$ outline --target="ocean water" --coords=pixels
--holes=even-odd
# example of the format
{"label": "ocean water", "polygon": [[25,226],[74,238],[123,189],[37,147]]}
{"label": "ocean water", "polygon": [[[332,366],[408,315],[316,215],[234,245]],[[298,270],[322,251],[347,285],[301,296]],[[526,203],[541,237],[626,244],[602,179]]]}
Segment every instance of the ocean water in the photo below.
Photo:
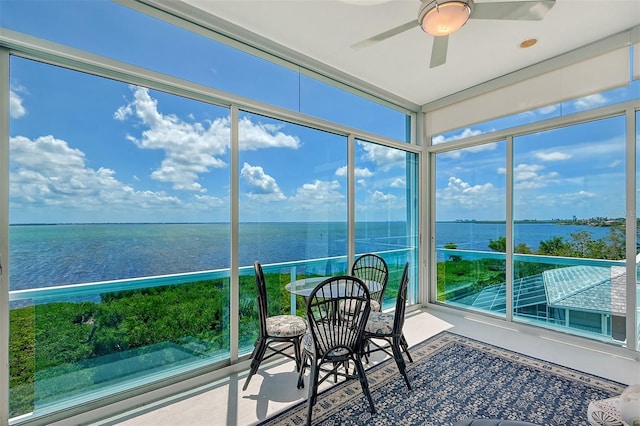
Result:
{"label": "ocean water", "polygon": [[[84,224],[62,225],[10,225],[10,289],[15,290],[139,277],[228,268],[230,261],[230,224]],[[239,229],[239,254],[240,266],[251,266],[256,259],[265,264],[346,255],[347,228],[345,223],[242,223]],[[356,253],[411,248],[416,237],[408,236],[405,224],[401,222],[367,222],[356,226]],[[488,250],[488,242],[506,234],[504,225],[487,223],[447,223],[437,223],[437,248],[452,241],[461,249]],[[591,231],[595,239],[608,235],[608,228],[545,224],[517,224],[515,233],[517,242],[523,242],[533,249],[538,248],[539,242],[557,236],[568,237],[570,233],[582,230]]]}
{"label": "ocean water", "polygon": [[[490,241],[506,236],[506,225],[497,223],[449,222],[437,222],[436,227],[436,247],[442,247],[447,243],[455,243],[459,249],[480,250],[489,250],[488,245]],[[514,230],[514,240],[516,244],[523,243],[533,250],[537,250],[541,242],[557,236],[570,240],[570,235],[580,231],[591,232],[593,240],[605,237],[610,234],[610,228],[604,227],[596,227],[581,225],[565,225],[549,223],[515,223]]]}

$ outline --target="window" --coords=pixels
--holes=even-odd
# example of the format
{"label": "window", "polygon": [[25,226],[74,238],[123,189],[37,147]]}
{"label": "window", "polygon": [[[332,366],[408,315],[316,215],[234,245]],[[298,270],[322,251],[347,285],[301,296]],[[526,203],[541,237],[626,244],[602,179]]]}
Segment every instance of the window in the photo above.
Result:
{"label": "window", "polygon": [[[296,66],[286,67],[237,49],[223,43],[145,14],[113,1],[95,0],[91,1],[69,1],[64,3],[47,1],[8,1],[0,3],[0,13],[3,27],[113,59],[248,98],[339,123],[405,142],[409,142],[410,115],[399,111],[301,74]],[[167,51],[172,56],[173,60],[167,60]]]}
{"label": "window", "polygon": [[229,110],[187,99],[14,57],[11,61],[12,93],[10,152],[10,232],[11,274],[10,349],[11,379],[10,404],[12,417],[32,412],[42,414],[69,401],[86,401],[103,396],[106,388],[117,386],[121,389],[158,379],[158,371],[168,372],[209,364],[228,357],[229,255]]}
{"label": "window", "polygon": [[[567,117],[585,111],[621,103],[640,98],[640,80],[626,79],[629,73],[623,68],[629,63],[619,60],[626,54],[633,58],[632,48],[621,49],[619,56],[615,51],[610,53],[611,57],[602,56],[604,59],[593,58],[573,66],[581,67],[584,73],[589,73],[593,67],[606,67],[608,72],[603,74],[612,80],[603,82],[594,77],[594,93],[576,98],[549,102],[543,106],[515,114],[501,116],[495,119],[483,121],[459,128],[433,135],[432,144],[437,145],[480,135],[509,129],[554,118]],[[551,99],[558,98],[559,94],[552,90],[540,91],[539,87],[560,87],[564,86],[562,81],[572,74],[571,65],[565,69],[533,77],[541,79],[540,84],[531,87],[531,79],[521,83],[517,83],[500,91],[488,93],[486,100],[488,111],[495,109],[503,110],[505,105],[510,105],[513,109],[521,108],[521,102],[535,102],[527,98],[536,98],[534,94]],[[462,110],[477,110],[483,111],[475,99],[467,101],[475,106],[456,109],[455,105],[450,109],[460,115]],[[619,80],[618,87],[609,90],[613,81]],[[555,74],[566,76],[551,78],[547,81],[542,80]],[[607,90],[597,91],[604,84]],[[614,70],[617,77],[613,76]]]}
{"label": "window", "polygon": [[478,310],[500,316],[505,316],[505,276],[506,226],[505,222],[506,202],[506,151],[506,142],[500,141],[436,155],[436,218],[435,229],[437,276],[437,300],[449,304]]}
{"label": "window", "polygon": [[[358,208],[358,227],[370,236],[370,221],[380,224],[377,235],[415,265],[411,300],[416,301],[418,261],[417,154],[383,147],[386,138],[411,144],[412,116],[144,14],[114,2],[1,2],[2,27],[33,37],[29,56],[43,62],[12,56],[10,60],[10,158],[10,233],[10,416],[31,419],[124,392],[143,392],[146,385],[182,374],[229,364],[236,337],[241,357],[250,351],[256,329],[252,264],[256,259],[264,262],[274,310],[302,313],[305,304],[283,291],[284,285],[299,276],[345,274],[350,263],[347,255],[352,244],[348,232],[347,132],[357,136],[361,129],[380,140],[376,144],[362,141],[356,146],[359,165],[373,171]],[[231,301],[232,224],[239,220],[239,318],[231,317]],[[61,53],[76,49],[75,71],[53,65],[57,59],[44,53],[44,40],[60,44]],[[152,71],[148,87],[124,83],[138,80],[133,66]],[[231,130],[236,123],[240,129],[239,156],[231,155]],[[188,98],[194,82],[211,103]],[[238,177],[230,174],[233,158],[239,158]],[[240,109],[239,123],[232,122],[231,107]],[[366,155],[373,146],[387,158]],[[272,104],[278,117],[287,116],[287,121],[268,116]],[[176,60],[167,61],[167,52],[179,52]],[[237,218],[231,215],[236,200],[240,208]],[[93,75],[98,69],[110,79]],[[379,204],[380,194],[390,202]]]}
{"label": "window", "polygon": [[567,326],[602,336],[601,320],[624,311],[624,300],[615,297],[626,285],[624,265],[625,253],[625,121],[623,115],[521,136],[514,138],[514,252],[514,283],[529,282],[531,291],[536,291],[535,295],[514,294],[515,318],[543,324],[556,322],[544,315],[531,315],[517,310],[521,307],[532,304],[543,305],[547,308],[570,310]]}
{"label": "window", "polygon": [[[346,137],[249,113],[242,113],[240,118],[239,133],[240,144],[239,173],[239,261],[241,266],[251,266],[256,259],[262,263],[267,285],[270,312],[274,315],[293,312],[305,317],[303,297],[293,297],[284,289],[287,283],[308,276],[329,276],[347,273],[347,182],[345,173],[347,149]],[[240,345],[246,352],[251,350],[258,332],[256,318],[249,322],[245,313],[241,312]],[[253,268],[248,268],[240,289],[241,310],[255,306],[255,285],[253,281]]]}
{"label": "window", "polygon": [[[395,297],[405,263],[409,261],[412,273],[410,277],[409,300],[415,301],[417,296],[417,273],[418,269],[417,244],[417,189],[411,184],[417,174],[417,155],[396,149],[357,139],[355,155],[355,184],[356,190],[355,205],[356,211],[355,250],[356,256],[367,253],[375,253],[384,258],[389,268],[389,283],[384,295],[383,306],[391,308],[395,302]],[[346,167],[340,171],[346,174]]]}
{"label": "window", "polygon": [[[638,314],[627,310],[627,261],[637,266],[637,256],[631,259],[626,256],[627,185],[637,171],[627,170],[627,119],[638,120],[638,82],[634,81],[627,88],[604,92],[599,95],[565,102],[561,110],[572,115],[566,120],[557,120],[546,126],[534,117],[507,133],[512,124],[502,127],[501,135],[506,135],[506,142],[491,143],[492,136],[479,131],[473,141],[432,147],[435,156],[437,301],[494,314],[510,313],[513,320],[623,346],[629,341],[628,316]],[[513,193],[504,193],[504,202],[492,202],[491,206],[512,206],[512,221],[505,223],[487,216],[492,209],[481,203],[494,198],[477,195],[490,188],[501,194],[507,187],[493,182],[490,166],[508,178]],[[495,151],[495,161],[484,158],[492,145],[504,147]],[[504,276],[508,266],[502,260],[511,256],[513,276]],[[493,126],[493,121],[478,125],[484,130]],[[607,105],[588,114],[581,111]],[[627,113],[631,107],[637,111],[631,116]],[[636,326],[634,344],[640,334]],[[505,117],[504,124],[514,117]]]}

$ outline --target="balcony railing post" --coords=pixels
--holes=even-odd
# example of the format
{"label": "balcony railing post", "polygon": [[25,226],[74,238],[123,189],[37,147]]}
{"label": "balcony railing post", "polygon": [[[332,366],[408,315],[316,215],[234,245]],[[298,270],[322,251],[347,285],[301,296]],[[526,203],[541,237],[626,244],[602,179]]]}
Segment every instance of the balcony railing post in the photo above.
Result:
{"label": "balcony railing post", "polygon": [[[291,315],[296,315],[297,306],[296,305],[296,295],[292,292],[290,295],[291,299],[290,304]],[[293,266],[290,269],[290,282],[292,282],[296,280],[297,273],[296,272],[296,268],[297,267]]]}

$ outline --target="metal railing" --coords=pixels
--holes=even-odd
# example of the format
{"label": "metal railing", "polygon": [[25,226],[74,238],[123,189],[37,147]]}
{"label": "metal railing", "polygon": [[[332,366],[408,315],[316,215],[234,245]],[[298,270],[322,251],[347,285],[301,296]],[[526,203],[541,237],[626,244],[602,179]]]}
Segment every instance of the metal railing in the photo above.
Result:
{"label": "metal railing", "polygon": [[[23,419],[35,416],[41,416],[129,389],[160,381],[195,369],[229,360],[229,323],[233,320],[229,317],[230,269],[213,270],[9,291],[11,326],[10,353],[11,361],[29,371],[17,377],[13,372],[10,393],[10,417]],[[275,300],[283,297],[285,283],[301,276],[329,276],[347,273],[350,264],[346,256],[340,256],[262,265],[266,275],[274,281],[277,293],[268,295]],[[258,325],[255,307],[255,289],[252,266],[240,267],[240,303],[247,303],[240,311],[239,325],[240,353],[246,355],[251,351]],[[402,268],[408,257],[414,255],[415,249],[379,251],[392,267]],[[292,296],[286,309],[295,314],[298,308],[296,298]]]}

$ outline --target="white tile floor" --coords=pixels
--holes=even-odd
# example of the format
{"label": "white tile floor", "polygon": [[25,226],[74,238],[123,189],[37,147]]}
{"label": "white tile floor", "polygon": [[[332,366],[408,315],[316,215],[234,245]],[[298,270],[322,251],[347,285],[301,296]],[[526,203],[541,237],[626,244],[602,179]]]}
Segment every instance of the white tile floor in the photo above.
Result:
{"label": "white tile floor", "polygon": [[[306,399],[307,389],[297,390],[296,385],[297,375],[292,361],[276,362],[261,366],[257,374],[253,377],[247,390],[242,392],[246,371],[232,375],[197,390],[158,402],[96,424],[103,425],[136,426],[169,426],[182,425],[199,426],[222,425],[252,425],[296,403]],[[627,384],[640,383],[640,362],[623,355],[612,355],[600,350],[589,349],[576,345],[575,339],[567,338],[551,339],[543,337],[534,329],[510,326],[504,323],[496,325],[480,317],[457,314],[438,309],[428,309],[409,314],[406,320],[404,331],[410,346],[442,331],[447,330],[542,359]]]}

